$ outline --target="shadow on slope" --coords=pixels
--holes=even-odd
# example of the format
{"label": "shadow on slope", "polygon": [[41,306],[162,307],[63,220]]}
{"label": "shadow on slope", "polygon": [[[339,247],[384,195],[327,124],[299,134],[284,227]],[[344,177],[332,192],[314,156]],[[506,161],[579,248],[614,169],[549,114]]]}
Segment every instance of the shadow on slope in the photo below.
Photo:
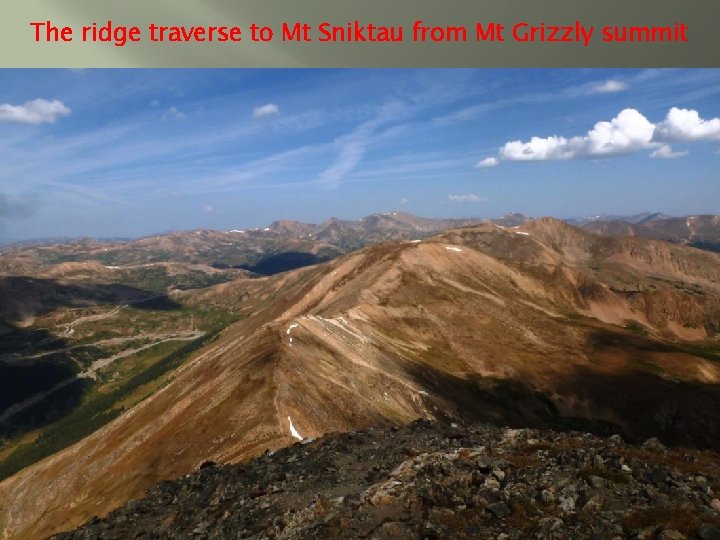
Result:
{"label": "shadow on slope", "polygon": [[[460,418],[465,421],[483,421],[499,426],[565,429],[577,430],[604,436],[620,434],[630,441],[639,443],[651,437],[657,437],[667,445],[700,448],[720,449],[720,385],[672,380],[647,371],[635,370],[613,373],[604,373],[585,366],[576,366],[560,380],[555,381],[556,395],[584,405],[575,414],[563,415],[550,397],[520,381],[509,379],[497,379],[473,375],[463,378],[422,365],[410,368],[409,373],[417,383],[429,391],[432,400],[438,402],[439,411],[450,411],[446,419]],[[636,344],[643,347],[652,345],[641,340]],[[654,343],[658,350],[664,350],[665,345]]]}
{"label": "shadow on slope", "polygon": [[[720,425],[717,421],[720,410],[720,385],[697,380],[696,373],[703,360],[720,364],[720,349],[696,344],[663,342],[644,335],[606,328],[596,328],[589,333],[587,341],[590,357],[598,360],[595,366],[578,366],[556,383],[557,394],[574,397],[589,404],[589,413],[598,417],[610,417],[624,426],[627,434],[636,442],[655,436],[670,445],[720,449]],[[610,372],[604,369],[609,362],[620,361],[624,367]],[[671,373],[662,368],[663,362],[675,371]]]}
{"label": "shadow on slope", "polygon": [[65,340],[59,337],[54,335],[46,329],[33,329],[19,328],[7,323],[2,323],[4,330],[0,337],[0,356],[8,354],[19,353],[31,347],[36,350],[53,349],[65,345]]}
{"label": "shadow on slope", "polygon": [[173,300],[166,295],[157,295],[146,300],[142,300],[129,304],[134,308],[142,310],[157,311],[171,311],[183,308],[181,304]]}
{"label": "shadow on slope", "polygon": [[585,400],[598,415],[605,415],[609,413],[625,426],[625,432],[634,443],[655,436],[668,445],[720,449],[720,424],[716,421],[720,414],[720,385],[703,383],[671,380],[646,371],[634,371],[618,374],[601,373],[588,368],[578,367],[567,378],[559,383],[558,392],[565,395],[573,394]]}
{"label": "shadow on slope", "polygon": [[[31,443],[20,446],[0,461],[0,481],[12,475],[26,467],[71,445],[86,437],[118,416],[125,410],[125,400],[139,388],[162,377],[177,367],[195,352],[216,338],[223,327],[218,327],[203,336],[188,342],[163,357],[158,361],[131,376],[109,392],[97,392],[89,398],[75,404],[56,422],[43,431],[39,437]],[[83,393],[90,381],[77,381],[79,396]]]}
{"label": "shadow on slope", "polygon": [[720,253],[720,242],[706,241],[697,241],[695,242],[689,242],[688,245],[695,248],[707,251],[716,252]]}
{"label": "shadow on slope", "polygon": [[[93,283],[68,283],[53,279],[41,279],[18,276],[0,277],[0,320],[15,322],[47,313],[60,308],[78,308],[109,304],[136,304],[140,308],[148,307],[148,301],[162,298],[158,294],[126,285]],[[180,306],[168,299],[165,309],[175,309]],[[147,309],[160,309],[154,306]]]}
{"label": "shadow on slope", "polygon": [[291,270],[324,262],[330,259],[330,257],[320,256],[311,253],[303,252],[285,252],[268,256],[263,258],[253,265],[241,265],[238,267],[262,275],[272,275]]}
{"label": "shadow on slope", "polygon": [[[0,362],[0,437],[27,430],[57,419],[77,405],[83,394],[87,381],[70,381],[79,371],[78,365],[69,358],[62,355],[49,355],[34,359],[17,359],[13,355],[32,347],[36,351],[46,349],[64,348],[68,344],[64,339],[53,335],[45,329],[24,329],[6,325],[7,329],[0,337]],[[12,406],[54,388],[62,382],[69,382],[37,403],[11,415],[5,414]]]}
{"label": "shadow on slope", "polygon": [[[517,428],[544,428],[581,430],[606,436],[624,432],[620,426],[604,420],[562,416],[553,402],[549,397],[520,381],[471,375],[465,379],[424,365],[409,369],[409,373],[420,385],[431,391],[432,399],[438,401],[443,405],[435,412],[443,420],[461,419],[466,422],[482,421],[498,426],[507,426]],[[448,415],[442,411],[451,411]]]}

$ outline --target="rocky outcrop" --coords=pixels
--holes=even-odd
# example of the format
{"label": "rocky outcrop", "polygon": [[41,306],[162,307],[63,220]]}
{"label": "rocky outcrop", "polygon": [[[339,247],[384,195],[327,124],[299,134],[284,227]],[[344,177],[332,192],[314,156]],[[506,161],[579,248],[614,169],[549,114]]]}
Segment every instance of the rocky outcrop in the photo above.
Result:
{"label": "rocky outcrop", "polygon": [[103,519],[95,518],[73,532],[56,535],[56,540],[151,538],[267,538],[290,539],[315,538],[486,538],[491,539],[632,538],[647,539],[718,538],[720,534],[720,461],[717,453],[667,449],[654,438],[639,446],[626,445],[618,435],[604,439],[581,433],[496,428],[484,425],[465,426],[417,421],[406,426],[330,435],[267,454],[242,465],[226,466],[204,463],[197,472],[149,488],[146,498],[129,502]]}

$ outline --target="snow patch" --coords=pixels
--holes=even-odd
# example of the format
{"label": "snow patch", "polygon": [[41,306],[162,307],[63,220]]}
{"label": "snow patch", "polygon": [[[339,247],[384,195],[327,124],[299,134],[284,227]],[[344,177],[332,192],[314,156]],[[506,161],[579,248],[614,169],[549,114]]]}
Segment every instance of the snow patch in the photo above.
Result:
{"label": "snow patch", "polygon": [[371,340],[356,331],[344,317],[334,318],[325,318],[320,316],[308,315],[307,319],[311,320],[320,324],[325,331],[329,331],[339,337],[339,335],[330,328],[332,327],[345,333],[349,334],[359,341],[367,343]]}
{"label": "snow patch", "polygon": [[517,234],[526,236],[530,236],[530,233],[521,231],[514,231],[516,235]]}
{"label": "snow patch", "polygon": [[271,228],[268,227],[264,228],[264,231],[270,231],[270,229]]}
{"label": "snow patch", "polygon": [[419,243],[422,241],[419,239],[415,239],[417,240],[411,240],[410,243]]}
{"label": "snow patch", "polygon": [[418,393],[422,395],[427,396],[429,395],[428,392],[427,392],[423,390],[419,390]]}
{"label": "snow patch", "polygon": [[110,269],[120,269],[120,267],[118,266],[111,266],[105,265],[105,268]]}
{"label": "snow patch", "polygon": [[287,329],[286,333],[289,335],[290,335],[292,329],[297,327],[300,325],[297,323],[292,323]]}
{"label": "snow patch", "polygon": [[446,250],[457,252],[462,252],[462,249],[459,248],[454,246],[446,246]]}
{"label": "snow patch", "polygon": [[301,441],[304,439],[298,432],[293,424],[292,420],[290,416],[288,416],[289,427],[292,438],[293,437]]}

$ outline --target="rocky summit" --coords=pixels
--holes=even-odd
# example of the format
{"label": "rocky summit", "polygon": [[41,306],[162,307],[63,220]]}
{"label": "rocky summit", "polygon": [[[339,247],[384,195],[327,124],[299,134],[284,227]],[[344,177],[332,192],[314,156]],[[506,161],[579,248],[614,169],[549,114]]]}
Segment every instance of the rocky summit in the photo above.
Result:
{"label": "rocky summit", "polygon": [[93,518],[77,530],[55,536],[57,540],[157,538],[178,539],[217,538],[367,538],[390,539],[414,538],[549,539],[720,539],[720,458],[716,452],[667,448],[654,438],[639,446],[626,444],[619,435],[603,438],[584,433],[492,427],[484,424],[465,425],[419,420],[404,426],[329,434],[319,440],[306,440],[239,465],[202,464],[196,472],[151,486],[144,499],[132,500],[103,518]]}

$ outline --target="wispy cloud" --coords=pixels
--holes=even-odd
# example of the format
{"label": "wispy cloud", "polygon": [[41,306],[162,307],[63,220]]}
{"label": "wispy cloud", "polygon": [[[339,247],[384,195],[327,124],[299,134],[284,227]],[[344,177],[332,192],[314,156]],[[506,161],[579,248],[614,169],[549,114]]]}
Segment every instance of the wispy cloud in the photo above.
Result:
{"label": "wispy cloud", "polygon": [[187,119],[187,115],[183,112],[173,106],[163,115],[162,119],[165,120],[175,119],[176,120],[183,120]]}
{"label": "wispy cloud", "polygon": [[280,113],[280,109],[276,104],[272,103],[268,103],[263,105],[255,107],[252,112],[252,116],[257,119],[275,116],[278,116]]}
{"label": "wispy cloud", "polygon": [[70,115],[71,111],[63,102],[56,100],[35,99],[35,100],[25,102],[23,105],[14,105],[6,103],[0,105],[0,122],[10,122],[35,125],[45,123],[53,123],[59,118]]}
{"label": "wispy cloud", "polygon": [[[370,142],[376,137],[381,139],[382,133],[378,136],[378,130],[385,125],[406,115],[408,111],[402,103],[392,102],[379,108],[374,118],[362,123],[351,132],[336,139],[335,144],[339,150],[333,163],[319,174],[319,180],[328,187],[337,187],[360,163]],[[396,125],[392,131],[392,134],[400,133]]]}
{"label": "wispy cloud", "polygon": [[673,151],[671,147],[667,145],[664,145],[659,148],[651,153],[649,157],[656,159],[672,159],[684,157],[690,153],[687,151]]}
{"label": "wispy cloud", "polygon": [[340,143],[341,147],[340,151],[332,165],[320,173],[319,178],[322,182],[330,187],[337,187],[341,182],[360,162],[365,151],[367,140],[360,136],[353,136]]}
{"label": "wispy cloud", "polygon": [[477,162],[475,165],[476,168],[491,168],[496,166],[499,164],[499,160],[495,157],[487,157]]}
{"label": "wispy cloud", "polygon": [[590,85],[588,92],[590,94],[599,94],[615,93],[623,91],[628,89],[629,85],[627,83],[617,80],[612,79],[608,79],[608,80]]}
{"label": "wispy cloud", "polygon": [[449,202],[460,203],[478,203],[487,202],[489,199],[470,193],[472,194],[451,194],[446,197]]}

